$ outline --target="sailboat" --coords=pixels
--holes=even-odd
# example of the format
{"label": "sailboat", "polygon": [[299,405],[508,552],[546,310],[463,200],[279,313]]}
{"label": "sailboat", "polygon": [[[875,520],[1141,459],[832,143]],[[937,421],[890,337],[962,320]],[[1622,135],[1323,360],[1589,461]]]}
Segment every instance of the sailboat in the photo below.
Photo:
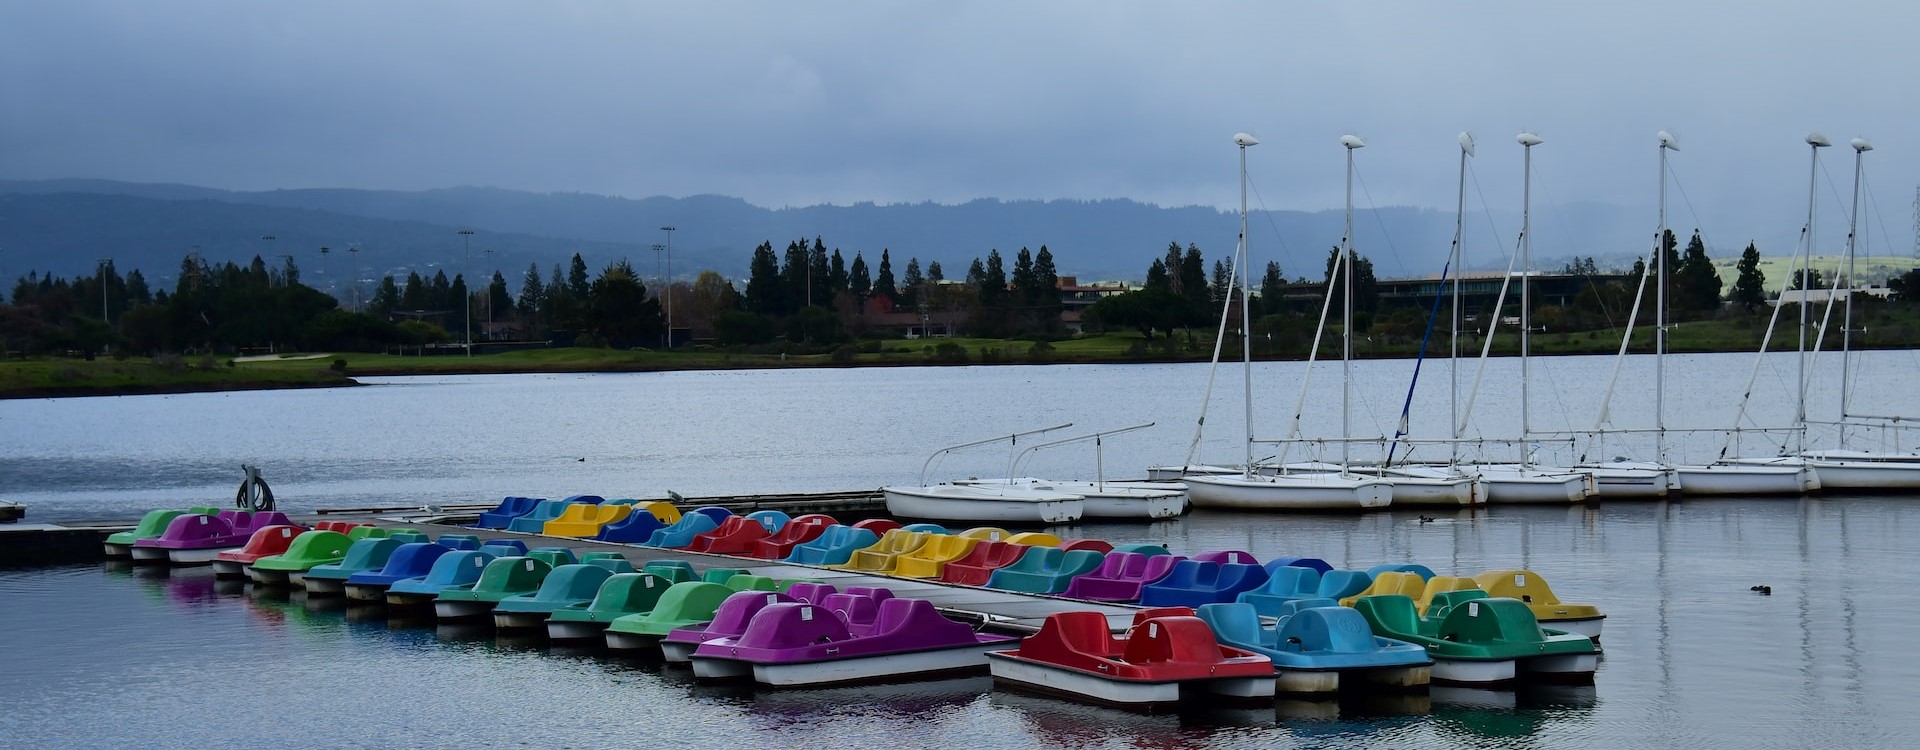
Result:
{"label": "sailboat", "polygon": [[[1361,510],[1383,508],[1392,502],[1393,486],[1384,480],[1359,476],[1348,471],[1347,443],[1342,441],[1342,470],[1337,472],[1269,475],[1260,473],[1253,459],[1252,387],[1250,297],[1251,285],[1248,259],[1246,149],[1259,143],[1256,137],[1241,132],[1233,137],[1239,150],[1241,202],[1239,244],[1235,267],[1242,277],[1241,296],[1246,460],[1239,474],[1184,476],[1190,501],[1195,507],[1246,510]],[[1366,145],[1357,136],[1343,136],[1342,143],[1347,150],[1347,237],[1343,238],[1340,265],[1349,269],[1342,279],[1345,286],[1345,332],[1347,363],[1351,361],[1352,280],[1351,265],[1351,192],[1353,151]],[[1343,438],[1345,434],[1351,379],[1343,378]]]}
{"label": "sailboat", "polygon": [[[1545,141],[1537,134],[1523,130],[1515,139],[1525,150],[1525,170],[1523,180],[1523,205],[1520,256],[1521,263],[1520,366],[1521,458],[1517,464],[1476,464],[1468,469],[1486,485],[1488,503],[1507,504],[1561,503],[1581,502],[1594,494],[1594,481],[1591,473],[1569,468],[1544,468],[1534,465],[1528,443],[1533,437],[1530,420],[1528,357],[1530,337],[1530,277],[1532,272],[1530,258],[1531,226],[1531,149]],[[1491,316],[1497,325],[1498,314]]]}

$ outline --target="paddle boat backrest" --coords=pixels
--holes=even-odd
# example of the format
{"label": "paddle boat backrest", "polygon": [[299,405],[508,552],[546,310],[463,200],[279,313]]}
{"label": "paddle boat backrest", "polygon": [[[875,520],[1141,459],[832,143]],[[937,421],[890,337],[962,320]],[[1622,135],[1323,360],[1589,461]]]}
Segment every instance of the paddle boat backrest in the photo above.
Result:
{"label": "paddle boat backrest", "polygon": [[487,566],[496,558],[485,551],[453,551],[442,555],[436,559],[424,579],[424,583],[435,586],[465,586],[477,582]]}
{"label": "paddle boat backrest", "polygon": [[1374,635],[1365,618],[1350,608],[1334,606],[1322,606],[1302,609],[1281,621],[1277,630],[1274,648],[1289,651],[1318,651],[1332,653],[1364,653],[1376,650]]}
{"label": "paddle boat backrest", "polygon": [[1147,543],[1129,543],[1114,546],[1111,552],[1125,552],[1141,554],[1151,557],[1172,554],[1165,546]]}
{"label": "paddle boat backrest", "polygon": [[1495,570],[1482,573],[1474,577],[1474,581],[1492,597],[1506,597],[1520,600],[1525,603],[1548,605],[1561,603],[1544,578],[1529,570]]}
{"label": "paddle boat backrest", "polygon": [[703,506],[692,510],[682,515],[694,514],[703,515],[714,521],[716,526],[727,518],[735,515],[732,511],[722,507],[716,506]]}
{"label": "paddle boat backrest", "polygon": [[891,519],[881,518],[863,520],[851,525],[852,528],[868,530],[877,538],[892,530],[902,528],[901,524]]}
{"label": "paddle boat backrest", "polygon": [[358,540],[351,544],[338,564],[341,568],[355,570],[376,570],[384,566],[395,552],[406,543],[388,536],[387,538],[370,538]]}
{"label": "paddle boat backrest", "polygon": [[434,543],[451,550],[476,550],[480,548],[481,544],[477,536],[462,534],[442,534]]}
{"label": "paddle boat backrest", "polygon": [[1447,592],[1480,590],[1478,583],[1472,578],[1456,576],[1434,576],[1428,579],[1422,592],[1416,599],[1416,609],[1425,616],[1431,616],[1430,607],[1433,600],[1439,595]]}
{"label": "paddle boat backrest", "polygon": [[1447,615],[1467,602],[1488,599],[1487,592],[1476,588],[1436,593],[1426,608],[1419,611],[1423,618],[1432,623],[1443,621]]}
{"label": "paddle boat backrest", "polygon": [[[1321,595],[1340,599],[1342,605],[1351,606],[1361,596],[1394,595],[1403,595],[1412,600],[1422,595],[1426,584],[1417,574],[1405,572],[1389,571],[1382,573],[1359,591],[1334,597],[1331,588],[1323,583]],[[1339,572],[1359,572],[1357,571],[1337,571],[1329,576]]]}
{"label": "paddle boat backrest", "polygon": [[1054,547],[1031,546],[1011,565],[1006,566],[1001,570],[1029,573],[1038,573],[1058,568],[1060,561],[1064,558],[1065,552]]}
{"label": "paddle boat backrest", "polygon": [[173,518],[156,540],[184,541],[202,540],[234,536],[235,532],[232,521],[224,517],[199,514],[183,514]]}
{"label": "paddle boat backrest", "polygon": [[762,510],[748,513],[745,518],[757,524],[770,535],[779,532],[791,520],[787,513],[776,510]]}
{"label": "paddle boat backrest", "polygon": [[509,496],[504,498],[494,509],[480,513],[476,526],[480,528],[495,529],[506,529],[512,520],[523,516],[535,509],[541,501],[541,499]]}
{"label": "paddle boat backrest", "polygon": [[1290,566],[1311,568],[1322,574],[1330,571],[1334,568],[1323,559],[1306,557],[1280,557],[1270,561],[1265,565],[1270,572],[1282,566]]}
{"label": "paddle boat backrest", "polygon": [[768,576],[746,574],[745,572],[729,576],[723,584],[735,591],[759,591],[768,592],[777,591],[779,587],[779,582]]}
{"label": "paddle boat backrest", "polygon": [[790,596],[776,592],[764,591],[738,591],[726,598],[716,610],[712,621],[705,630],[706,634],[717,637],[734,636],[743,633],[754,616],[768,606],[781,603],[801,603]]}
{"label": "paddle boat backrest", "polygon": [[1320,572],[1312,568],[1281,565],[1269,569],[1270,573],[1268,581],[1260,587],[1249,593],[1274,596],[1289,597],[1313,596],[1317,593],[1321,578]]}
{"label": "paddle boat backrest", "polygon": [[1454,640],[1475,643],[1495,642],[1518,643],[1538,643],[1546,640],[1546,634],[1542,631],[1532,610],[1525,602],[1510,598],[1480,598],[1453,608],[1439,624],[1436,637],[1445,640]]}
{"label": "paddle boat backrest", "polygon": [[1196,615],[1209,625],[1219,642],[1243,648],[1267,648],[1272,646],[1268,637],[1274,635],[1273,631],[1263,627],[1259,614],[1251,604],[1239,602],[1203,604]]}
{"label": "paddle boat backrest", "polygon": [[816,525],[824,527],[835,525],[839,522],[831,516],[826,514],[812,513],[814,514],[805,514],[793,518],[789,521],[789,525],[793,524]]}
{"label": "paddle boat backrest", "polygon": [[1040,631],[1023,642],[1021,649],[1025,653],[1031,646],[1035,652],[1068,654],[1105,659],[1119,650],[1119,642],[1113,637],[1107,618],[1100,613],[1089,611],[1069,611],[1050,614],[1044,622]]}
{"label": "paddle boat backrest", "polygon": [[564,502],[575,504],[597,505],[605,502],[605,498],[597,495],[575,495],[564,498]]}
{"label": "paddle boat backrest", "polygon": [[822,603],[825,598],[838,592],[835,586],[826,583],[807,581],[797,581],[788,587],[786,594],[796,601],[817,604]]}
{"label": "paddle boat backrest", "polygon": [[974,527],[961,532],[956,536],[982,541],[1001,541],[1010,536],[1012,532],[996,527]]}
{"label": "paddle boat backrest", "polygon": [[669,502],[660,500],[637,503],[635,513],[644,513],[651,516],[663,526],[676,522],[683,516],[678,508]]}
{"label": "paddle boat backrest", "polygon": [[[1322,573],[1315,595],[1322,598],[1341,599],[1359,594],[1369,589],[1376,580],[1364,571],[1350,570],[1331,570]],[[1408,572],[1399,575],[1411,577],[1418,586],[1419,579]],[[1407,593],[1401,591],[1378,593]]]}
{"label": "paddle boat backrest", "polygon": [[901,527],[902,530],[925,534],[947,534],[950,532],[943,526],[936,523],[920,523],[908,524]]}
{"label": "paddle boat backrest", "polygon": [[547,602],[566,602],[587,601],[594,598],[603,584],[614,574],[602,566],[586,564],[567,564],[554,567],[540,584],[537,591],[529,597],[534,601]]}
{"label": "paddle boat backrest", "polygon": [[540,533],[544,527],[545,523],[561,516],[569,504],[566,500],[542,500],[528,513],[512,519],[506,526],[506,530],[524,533]]}
{"label": "paddle boat backrest", "polygon": [[648,572],[615,574],[608,577],[601,585],[587,609],[591,611],[615,611],[632,613],[651,611],[672,582]]}
{"label": "paddle boat backrest", "polygon": [[1412,598],[1396,594],[1360,596],[1352,607],[1364,617],[1375,634],[1395,638],[1420,637],[1419,618]]}
{"label": "paddle boat backrest", "polygon": [[346,533],[349,540],[354,541],[371,538],[383,538],[387,536],[387,530],[376,527],[363,525],[352,528]]}
{"label": "paddle boat backrest", "polygon": [[1135,553],[1110,553],[1103,558],[1101,566],[1086,575],[1093,578],[1118,580],[1128,577],[1130,573],[1136,570],[1144,570],[1146,556]]}
{"label": "paddle boat backrest", "polygon": [[596,560],[620,560],[624,561],[626,559],[622,553],[610,551],[594,551],[580,554],[578,558],[581,563],[589,563]]}
{"label": "paddle boat backrest", "polygon": [[577,564],[579,559],[571,548],[554,546],[545,546],[530,549],[524,556],[542,560],[552,567],[558,567],[562,565]]}
{"label": "paddle boat backrest", "polygon": [[401,545],[391,553],[378,571],[381,576],[395,579],[426,575],[430,574],[432,567],[439,559],[453,550],[436,543],[413,542]]}
{"label": "paddle boat backrest", "polygon": [[525,556],[528,550],[525,544],[519,540],[496,540],[487,540],[479,549],[495,557],[518,556]]}
{"label": "paddle boat backrest", "polygon": [[[649,541],[654,533],[670,526],[681,518],[676,509],[673,516],[675,521],[663,521],[658,514],[635,510],[621,520],[602,526],[594,538],[599,541],[626,543],[640,543]],[[662,503],[655,503],[651,505],[665,505],[668,509],[673,507]]]}
{"label": "paddle boat backrest", "polygon": [[1193,608],[1185,606],[1159,606],[1157,607],[1146,607],[1135,611],[1128,627],[1128,632],[1144,624],[1149,620],[1159,617],[1180,616],[1193,616],[1197,613]]}
{"label": "paddle boat backrest", "polygon": [[682,560],[652,560],[644,563],[641,572],[654,574],[671,583],[697,580],[698,576],[689,562]]}
{"label": "paddle boat backrest", "polygon": [[387,538],[398,541],[402,543],[431,542],[431,538],[427,533],[416,531],[395,531],[389,533]]}
{"label": "paddle boat backrest", "polygon": [[1209,662],[1219,660],[1222,655],[1218,642],[1205,622],[1195,616],[1163,616],[1151,619],[1132,629],[1127,636],[1121,658],[1127,663],[1140,665],[1167,662]]}
{"label": "paddle boat backrest", "polygon": [[796,545],[791,553],[786,557],[785,561],[815,565],[834,565],[847,563],[854,551],[878,544],[878,536],[869,529],[836,525],[827,528],[820,536],[810,541]]}
{"label": "paddle boat backrest", "polygon": [[306,528],[296,525],[275,525],[256,530],[242,548],[239,554],[249,556],[265,556],[283,553],[298,535],[304,532]]}
{"label": "paddle boat backrest", "polygon": [[1114,548],[1112,544],[1103,540],[1093,539],[1075,539],[1066,541],[1059,546],[1066,551],[1086,550],[1105,554],[1111,552]]}
{"label": "paddle boat backrest", "polygon": [[600,567],[614,574],[638,572],[633,564],[622,557],[599,557],[588,559],[583,557],[582,564]]}
{"label": "paddle boat backrest", "polygon": [[822,514],[808,514],[791,519],[780,531],[755,542],[748,554],[760,559],[775,559],[787,557],[801,544],[817,539],[836,525],[830,517]]}
{"label": "paddle boat backrest", "polygon": [[885,600],[849,593],[837,593],[826,596],[819,605],[824,611],[831,612],[849,628],[856,632],[864,633],[871,632],[876,621],[880,603]]}
{"label": "paddle boat backrest", "polygon": [[850,586],[842,592],[851,595],[864,597],[878,601],[894,598],[896,594],[888,587]]}
{"label": "paddle boat backrest", "polygon": [[1007,537],[1004,541],[1015,544],[1038,547],[1057,547],[1064,541],[1057,535],[1041,532],[1020,532]]}
{"label": "paddle boat backrest", "polygon": [[1210,550],[1195,555],[1191,558],[1196,561],[1226,564],[1253,565],[1259,565],[1257,559],[1251,554],[1243,551],[1233,550]]}
{"label": "paddle boat backrest", "polygon": [[607,525],[621,521],[633,513],[633,506],[622,504],[600,504],[574,503],[566,508],[559,517],[545,523],[540,532],[546,535],[582,538],[596,535]]}
{"label": "paddle boat backrest", "polygon": [[1341,606],[1336,600],[1328,598],[1316,598],[1293,599],[1281,604],[1277,612],[1277,618],[1283,619],[1306,609]]}
{"label": "paddle boat backrest", "polygon": [[1369,574],[1376,577],[1385,572],[1403,572],[1414,573],[1420,576],[1423,581],[1432,579],[1435,575],[1434,571],[1423,565],[1408,563],[1388,563],[1374,566],[1368,570]]}
{"label": "paddle boat backrest", "polygon": [[276,511],[253,512],[244,526],[239,524],[234,525],[237,532],[251,533],[263,528],[279,525],[297,525],[288,518],[283,512]]}
{"label": "paddle boat backrest", "polygon": [[827,643],[849,640],[855,636],[848,623],[827,609],[806,603],[777,603],[765,607],[754,615],[738,639],[739,645],[759,647]]}
{"label": "paddle boat backrest", "polygon": [[289,569],[302,570],[318,564],[337,561],[343,558],[347,549],[353,542],[347,535],[334,531],[313,530],[298,534],[280,555],[272,555],[256,560],[254,564],[269,569]]}
{"label": "paddle boat backrest", "polygon": [[749,574],[746,569],[738,568],[709,568],[701,573],[699,581],[724,585],[737,576]]}
{"label": "paddle boat backrest", "polygon": [[691,544],[698,535],[712,531],[718,527],[720,522],[709,514],[698,512],[691,512],[682,516],[680,520],[671,526],[655,531],[643,546],[663,548],[681,548]]}
{"label": "paddle boat backrest", "polygon": [[501,557],[488,562],[471,589],[475,592],[512,593],[536,592],[553,569],[546,561],[530,557]]}
{"label": "paddle boat backrest", "polygon": [[640,501],[635,498],[617,498],[604,500],[600,505],[638,505]]}
{"label": "paddle boat backrest", "polygon": [[915,636],[927,636],[945,632],[951,639],[956,633],[961,637],[971,636],[973,630],[969,625],[949,619],[940,614],[931,601],[922,599],[900,598],[890,598],[881,602],[872,633],[877,636],[911,634]]}

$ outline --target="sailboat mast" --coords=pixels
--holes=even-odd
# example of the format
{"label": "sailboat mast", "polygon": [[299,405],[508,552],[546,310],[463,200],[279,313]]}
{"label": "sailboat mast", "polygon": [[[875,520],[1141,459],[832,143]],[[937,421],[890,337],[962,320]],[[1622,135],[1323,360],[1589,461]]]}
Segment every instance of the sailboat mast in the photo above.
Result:
{"label": "sailboat mast", "polygon": [[1819,148],[1831,146],[1830,140],[1816,131],[1807,135],[1805,140],[1811,151],[1806,229],[1806,257],[1800,271],[1801,298],[1799,306],[1800,320],[1797,356],[1797,398],[1795,428],[1796,454],[1804,450],[1806,418],[1806,376],[1807,362],[1806,354],[1807,332],[1810,322],[1810,266],[1815,240],[1814,227]]}
{"label": "sailboat mast", "polygon": [[1656,250],[1658,261],[1658,278],[1655,326],[1656,335],[1656,461],[1665,466],[1667,457],[1664,414],[1664,361],[1667,350],[1667,307],[1668,265],[1666,206],[1666,179],[1668,172],[1668,151],[1678,151],[1676,139],[1667,131],[1660,131],[1658,135],[1660,160],[1658,219]]}
{"label": "sailboat mast", "polygon": [[1250,316],[1250,283],[1248,270],[1250,255],[1247,247],[1248,207],[1247,198],[1246,149],[1259,143],[1253,136],[1240,132],[1234,139],[1239,148],[1240,184],[1240,225],[1239,229],[1241,292],[1244,383],[1245,476],[1250,477],[1255,473],[1253,457],[1253,429]]}
{"label": "sailboat mast", "polygon": [[1539,136],[1531,132],[1524,131],[1515,137],[1524,148],[1523,209],[1523,224],[1521,242],[1522,267],[1521,271],[1520,352],[1521,378],[1520,386],[1522,423],[1520,453],[1520,464],[1523,468],[1529,464],[1530,460],[1526,442],[1530,436],[1529,374],[1528,363],[1530,336],[1530,242],[1531,238],[1530,221],[1531,148],[1544,142]]}
{"label": "sailboat mast", "polygon": [[[1857,221],[1862,182],[1864,153],[1874,148],[1866,139],[1854,138],[1850,144],[1856,152],[1856,164],[1850,221],[1847,239],[1846,272],[1845,282],[1848,290],[1843,317],[1842,339],[1843,343],[1840,390],[1840,418],[1843,423],[1849,412],[1849,399],[1850,341],[1852,312],[1853,308]],[[1840,431],[1840,444],[1844,449],[1846,441],[1846,432],[1843,425]]]}
{"label": "sailboat mast", "polygon": [[1458,177],[1456,217],[1456,227],[1449,263],[1454,269],[1452,302],[1453,306],[1450,334],[1450,422],[1452,443],[1450,442],[1450,466],[1458,460],[1458,441],[1461,436],[1459,420],[1457,364],[1459,351],[1458,331],[1462,319],[1461,300],[1462,249],[1464,214],[1464,189],[1468,157],[1473,154],[1474,144],[1471,134],[1463,131],[1458,138],[1461,150]]}
{"label": "sailboat mast", "polygon": [[1353,152],[1365,146],[1364,142],[1356,136],[1350,134],[1342,137],[1341,142],[1346,149],[1345,226],[1342,239],[1342,261],[1349,270],[1343,277],[1343,376],[1341,465],[1344,474],[1350,465],[1350,445],[1346,439],[1351,436],[1350,423],[1351,363],[1353,357],[1352,338],[1354,295],[1355,260],[1352,249],[1353,215],[1352,187],[1353,183]]}

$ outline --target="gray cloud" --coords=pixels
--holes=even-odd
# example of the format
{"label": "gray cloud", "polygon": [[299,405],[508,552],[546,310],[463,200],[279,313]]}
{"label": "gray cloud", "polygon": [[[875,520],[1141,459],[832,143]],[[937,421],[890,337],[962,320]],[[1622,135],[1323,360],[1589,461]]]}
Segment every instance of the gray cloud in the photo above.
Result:
{"label": "gray cloud", "polygon": [[[621,3],[319,3],[66,1],[0,3],[0,178],[100,177],[245,189],[326,186],[412,189],[466,184],[635,196],[727,193],[763,205],[1012,198],[1127,197],[1171,205],[1235,203],[1233,131],[1260,135],[1249,165],[1266,208],[1315,210],[1341,204],[1341,133],[1367,137],[1359,168],[1372,204],[1452,207],[1456,132],[1471,128],[1481,139],[1475,175],[1493,209],[1518,208],[1521,153],[1511,134],[1533,128],[1549,141],[1536,154],[1536,202],[1548,233],[1557,208],[1581,201],[1651,206],[1657,129],[1681,134],[1673,225],[1704,227],[1723,247],[1759,239],[1771,255],[1789,253],[1805,211],[1806,130],[1879,137],[1868,170],[1879,202],[1871,246],[1894,254],[1912,251],[1908,209],[1920,170],[1910,126],[1920,5],[1870,2],[1350,3]],[[1840,147],[1824,154],[1822,245],[1838,248],[1852,155]]]}

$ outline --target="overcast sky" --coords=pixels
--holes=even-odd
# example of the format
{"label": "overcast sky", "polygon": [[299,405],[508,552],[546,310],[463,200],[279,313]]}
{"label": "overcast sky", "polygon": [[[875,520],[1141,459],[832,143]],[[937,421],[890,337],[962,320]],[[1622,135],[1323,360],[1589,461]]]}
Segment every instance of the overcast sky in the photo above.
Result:
{"label": "overcast sky", "polygon": [[1522,154],[1512,135],[1531,128],[1547,140],[1534,154],[1537,210],[1585,200],[1652,207],[1656,185],[1656,130],[1679,134],[1672,224],[1773,241],[1767,252],[1785,254],[1805,216],[1808,130],[1823,130],[1837,145],[1822,154],[1822,225],[1844,227],[1854,136],[1874,138],[1867,170],[1880,213],[1868,224],[1873,251],[1913,252],[1912,203],[1920,172],[1920,91],[1920,4],[1900,2],[1195,2],[204,2],[0,0],[0,178],[94,177],[249,189],[305,187],[420,188],[473,185],[628,196],[729,194],[763,206],[1039,198],[1130,198],[1167,205],[1235,205],[1235,131],[1263,139],[1248,157],[1260,208],[1315,210],[1341,205],[1343,132],[1361,134],[1362,203],[1453,208],[1457,132],[1471,129],[1481,143],[1474,174],[1491,208],[1518,209]]}

